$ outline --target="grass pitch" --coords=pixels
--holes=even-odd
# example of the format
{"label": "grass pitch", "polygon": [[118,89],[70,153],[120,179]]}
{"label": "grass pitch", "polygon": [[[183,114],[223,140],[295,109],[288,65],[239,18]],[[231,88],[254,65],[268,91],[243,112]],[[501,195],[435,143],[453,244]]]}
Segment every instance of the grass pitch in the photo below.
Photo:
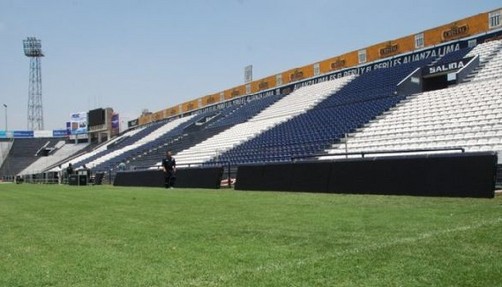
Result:
{"label": "grass pitch", "polygon": [[83,187],[1,184],[0,189],[0,286],[498,286],[502,285],[502,199],[467,199],[257,192],[218,191],[190,189],[120,188],[108,186]]}

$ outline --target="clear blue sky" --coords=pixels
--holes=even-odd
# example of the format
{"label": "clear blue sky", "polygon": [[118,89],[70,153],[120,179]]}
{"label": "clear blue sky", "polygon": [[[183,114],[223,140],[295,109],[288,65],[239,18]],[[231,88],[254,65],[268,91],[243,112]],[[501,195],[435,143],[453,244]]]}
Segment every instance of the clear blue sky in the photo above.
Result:
{"label": "clear blue sky", "polygon": [[[28,36],[35,36],[41,39],[46,57],[42,60],[43,93],[45,129],[63,128],[71,113],[102,107],[112,107],[125,120],[136,118],[144,108],[155,111],[192,99],[242,84],[244,66],[253,64],[255,79],[275,74],[294,67],[308,64],[373,44],[411,34],[472,15],[502,7],[501,0],[464,1],[454,0],[389,0],[385,1],[289,0],[182,0],[178,1],[128,0],[0,0],[0,102],[8,105],[9,129],[26,129],[29,61],[23,54],[22,40]],[[5,128],[4,107],[0,105],[0,130]]]}

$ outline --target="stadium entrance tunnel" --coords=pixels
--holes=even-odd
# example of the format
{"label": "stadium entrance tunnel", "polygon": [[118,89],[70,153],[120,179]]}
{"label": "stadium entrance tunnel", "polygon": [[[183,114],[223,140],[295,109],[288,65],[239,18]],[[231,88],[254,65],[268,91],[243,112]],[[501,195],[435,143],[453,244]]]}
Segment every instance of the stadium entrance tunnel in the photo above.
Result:
{"label": "stadium entrance tunnel", "polygon": [[454,81],[448,81],[448,75],[446,74],[441,74],[443,75],[432,76],[434,77],[423,78],[423,92],[431,91],[448,88],[451,84],[452,85],[457,83]]}
{"label": "stadium entrance tunnel", "polygon": [[419,93],[443,89],[456,85],[463,82],[473,70],[479,66],[479,56],[475,56],[448,62],[440,62],[436,64],[425,66],[417,69],[400,82],[397,86],[396,93],[400,95],[406,95]]}
{"label": "stadium entrance tunnel", "polygon": [[[175,187],[186,188],[201,188],[216,189],[220,188],[221,181],[223,174],[223,167],[202,167],[200,168],[189,168],[177,169],[176,176],[176,182]],[[139,171],[133,171],[117,172],[113,185],[116,186],[126,186],[149,187],[164,187],[165,180],[164,173],[160,170],[143,170]]]}
{"label": "stadium entrance tunnel", "polygon": [[239,166],[235,190],[276,191],[307,192],[351,194],[406,195],[419,196],[494,198],[495,194],[495,185],[497,162],[497,153],[462,153],[460,154],[441,154],[400,157],[381,157],[338,160],[334,161],[301,162],[266,165],[257,165]]}

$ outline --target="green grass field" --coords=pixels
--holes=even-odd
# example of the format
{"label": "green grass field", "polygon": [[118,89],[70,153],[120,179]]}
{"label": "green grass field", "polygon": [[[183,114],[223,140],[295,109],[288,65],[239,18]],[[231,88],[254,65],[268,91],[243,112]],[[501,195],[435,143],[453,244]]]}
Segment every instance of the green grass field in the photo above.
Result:
{"label": "green grass field", "polygon": [[488,199],[472,199],[314,194],[184,189],[167,190],[151,188],[81,187],[1,184],[0,189],[0,286],[502,286],[502,198]]}

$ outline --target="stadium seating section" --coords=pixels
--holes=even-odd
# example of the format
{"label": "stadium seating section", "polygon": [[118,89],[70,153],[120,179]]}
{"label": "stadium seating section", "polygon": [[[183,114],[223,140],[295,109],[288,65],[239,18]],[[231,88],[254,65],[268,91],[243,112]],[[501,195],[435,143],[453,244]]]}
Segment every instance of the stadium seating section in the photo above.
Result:
{"label": "stadium seating section", "polygon": [[350,152],[369,152],[418,149],[463,148],[467,151],[493,151],[502,152],[502,78],[500,78],[502,67],[501,41],[497,41],[479,45],[465,56],[480,55],[482,68],[475,73],[466,83],[449,88],[412,95],[387,112],[377,119],[368,123],[362,128],[348,138],[346,142],[333,145],[328,151],[329,155],[344,153],[346,149]]}
{"label": "stadium seating section", "polygon": [[[251,163],[283,162],[308,158],[329,159],[346,156],[347,150],[354,158],[361,152],[384,152],[454,148],[462,148],[468,151],[502,151],[502,41],[498,40],[455,51],[438,58],[431,58],[383,69],[377,69],[358,75],[354,74],[331,80],[300,87],[287,94],[267,96],[232,105],[218,111],[206,111],[179,118],[160,121],[130,130],[99,146],[69,144],[59,139],[17,139],[12,142],[2,142],[2,149],[8,152],[0,170],[0,175],[27,174],[49,170],[59,164],[66,166],[71,162],[76,167],[86,165],[96,171],[115,171],[120,163],[125,163],[128,169],[137,168],[156,168],[167,149],[172,150],[179,165],[197,165],[227,162],[234,166]],[[419,67],[443,64],[478,55],[480,64],[459,84],[443,89],[408,95],[398,93],[397,85]],[[48,150],[43,158],[39,154],[41,150]]]}
{"label": "stadium seating section", "polygon": [[33,163],[40,157],[47,155],[42,151],[53,151],[57,149],[60,139],[52,138],[21,139],[23,138],[14,140],[7,156],[3,162],[0,172],[0,176],[9,176],[16,175]]}

